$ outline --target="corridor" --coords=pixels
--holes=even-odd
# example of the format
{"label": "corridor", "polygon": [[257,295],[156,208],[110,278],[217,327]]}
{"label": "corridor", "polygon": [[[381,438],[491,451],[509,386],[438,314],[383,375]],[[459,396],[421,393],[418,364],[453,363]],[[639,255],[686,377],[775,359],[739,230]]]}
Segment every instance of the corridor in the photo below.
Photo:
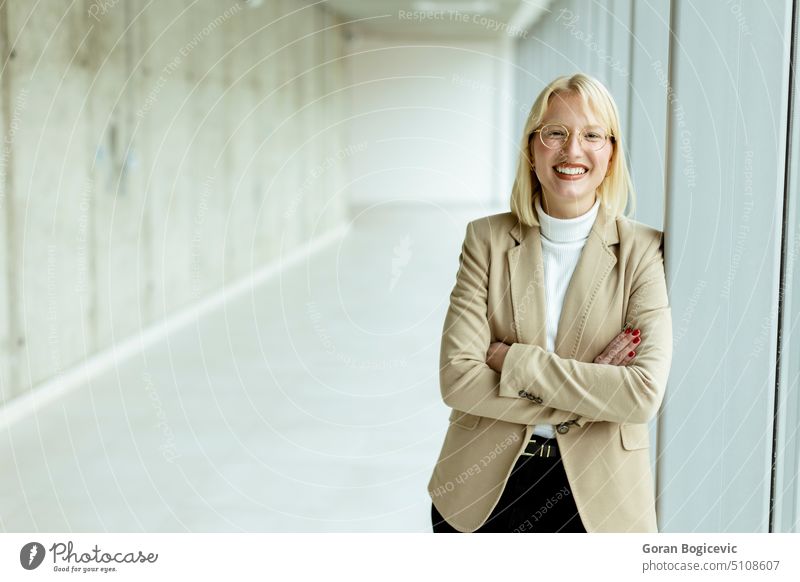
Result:
{"label": "corridor", "polygon": [[0,529],[5,531],[156,532],[429,531],[429,498],[425,488],[444,434],[448,412],[438,394],[438,339],[455,273],[466,218],[483,211],[388,203],[354,211],[344,236],[217,310],[183,327],[131,359],[1,432],[0,463],[7,478],[0,480]]}

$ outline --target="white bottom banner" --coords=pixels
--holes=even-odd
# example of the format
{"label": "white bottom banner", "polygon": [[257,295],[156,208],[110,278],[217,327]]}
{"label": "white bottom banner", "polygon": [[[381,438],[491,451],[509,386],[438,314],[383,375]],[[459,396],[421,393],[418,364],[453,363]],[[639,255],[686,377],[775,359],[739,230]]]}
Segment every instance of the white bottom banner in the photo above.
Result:
{"label": "white bottom banner", "polygon": [[498,580],[505,576],[520,575],[533,579],[545,576],[612,577],[616,580],[721,580],[800,581],[800,534],[531,534],[524,536],[509,534],[479,535],[391,534],[123,534],[15,533],[0,535],[0,580],[171,580],[197,577],[201,579],[254,580],[427,580],[433,578]]}

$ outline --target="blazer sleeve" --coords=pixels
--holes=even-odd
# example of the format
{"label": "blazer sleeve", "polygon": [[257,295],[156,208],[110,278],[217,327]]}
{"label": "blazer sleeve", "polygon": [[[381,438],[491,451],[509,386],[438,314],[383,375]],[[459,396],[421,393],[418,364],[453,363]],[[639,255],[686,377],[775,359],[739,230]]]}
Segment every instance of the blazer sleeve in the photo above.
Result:
{"label": "blazer sleeve", "polygon": [[486,364],[487,352],[492,339],[488,319],[488,297],[489,243],[478,239],[475,233],[474,222],[467,224],[466,234],[459,259],[459,267],[444,324],[440,353],[440,387],[443,400],[450,408],[471,414],[519,424],[556,424],[570,420],[579,420],[578,414],[537,404],[527,399],[510,399],[499,396],[500,374]]}
{"label": "blazer sleeve", "polygon": [[518,390],[524,389],[541,398],[543,405],[576,412],[586,419],[627,423],[645,423],[654,417],[663,399],[672,357],[672,325],[663,262],[663,234],[659,232],[646,250],[634,277],[626,318],[629,325],[640,329],[643,340],[633,363],[626,366],[590,363],[564,358],[533,345],[513,344],[508,352],[503,365],[499,393],[502,397],[519,399]]}

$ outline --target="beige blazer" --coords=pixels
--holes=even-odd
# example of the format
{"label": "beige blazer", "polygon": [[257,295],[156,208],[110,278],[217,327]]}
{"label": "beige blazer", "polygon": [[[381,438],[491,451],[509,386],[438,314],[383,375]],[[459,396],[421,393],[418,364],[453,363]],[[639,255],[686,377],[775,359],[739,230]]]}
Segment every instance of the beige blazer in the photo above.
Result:
{"label": "beige blazer", "polygon": [[[623,217],[614,218],[602,203],[566,292],[553,353],[546,351],[545,292],[539,226],[525,227],[510,212],[489,216],[468,223],[443,332],[440,355],[440,387],[444,402],[453,409],[443,446],[428,486],[432,501],[449,523],[459,531],[471,532],[483,525],[498,501],[511,470],[537,423],[558,424],[568,422],[556,436],[576,505],[587,532],[657,532],[653,478],[650,470],[648,421],[653,418],[662,402],[672,357],[672,325],[663,265],[662,232]],[[627,324],[640,329],[643,340],[631,365],[625,366],[594,364],[594,360]],[[497,340],[512,344],[499,374],[485,363],[488,346]]]}

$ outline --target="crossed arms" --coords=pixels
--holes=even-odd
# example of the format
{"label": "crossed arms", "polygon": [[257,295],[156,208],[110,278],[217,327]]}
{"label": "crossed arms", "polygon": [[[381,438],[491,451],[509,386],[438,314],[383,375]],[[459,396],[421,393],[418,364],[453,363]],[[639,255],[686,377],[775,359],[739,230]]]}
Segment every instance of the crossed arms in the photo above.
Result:
{"label": "crossed arms", "polygon": [[[595,421],[645,423],[654,416],[662,402],[672,356],[672,326],[663,266],[662,236],[654,237],[635,272],[626,321],[638,328],[647,340],[637,352],[636,362],[626,366],[592,363],[563,358],[538,346],[515,343],[509,349],[499,374],[486,364],[486,355],[492,339],[488,319],[488,302],[489,242],[476,235],[474,222],[468,225],[459,261],[459,267],[444,324],[440,353],[440,385],[443,401],[451,408],[471,414],[519,424],[555,424],[580,418]],[[541,397],[541,405],[517,395],[521,389]]]}

